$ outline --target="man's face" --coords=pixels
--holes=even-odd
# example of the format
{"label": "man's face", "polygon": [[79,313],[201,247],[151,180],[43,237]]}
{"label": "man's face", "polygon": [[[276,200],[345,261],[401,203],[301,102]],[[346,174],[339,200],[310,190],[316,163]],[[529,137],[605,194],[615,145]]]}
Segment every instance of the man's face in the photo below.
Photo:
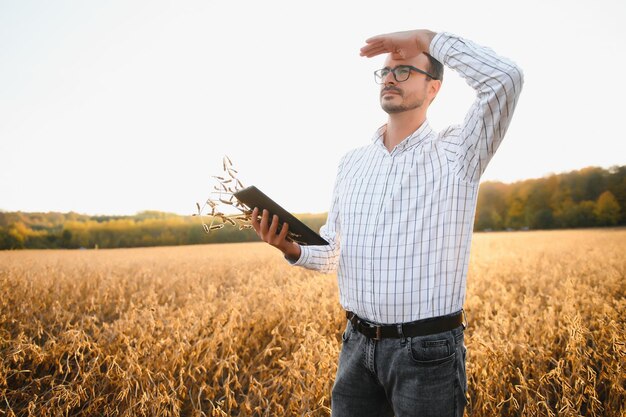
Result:
{"label": "man's face", "polygon": [[[382,81],[380,93],[380,101],[382,109],[389,114],[402,112],[415,109],[425,105],[428,106],[432,97],[428,95],[429,82],[426,75],[411,70],[409,77],[406,81],[400,82],[396,81],[391,71]],[[392,60],[390,54],[385,61],[384,67],[392,69],[399,65],[410,65],[425,71],[429,70],[429,59],[424,53],[410,59],[398,60]]]}

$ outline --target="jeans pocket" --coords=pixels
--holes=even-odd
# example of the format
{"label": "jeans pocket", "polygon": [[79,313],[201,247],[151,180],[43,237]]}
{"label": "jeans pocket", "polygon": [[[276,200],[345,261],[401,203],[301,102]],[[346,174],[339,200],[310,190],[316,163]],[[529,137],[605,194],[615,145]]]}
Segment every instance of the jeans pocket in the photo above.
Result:
{"label": "jeans pocket", "polygon": [[460,344],[459,347],[460,350],[459,361],[457,369],[457,379],[464,405],[468,405],[467,394],[468,390],[468,386],[466,368],[466,358],[467,350],[464,344]]}
{"label": "jeans pocket", "polygon": [[354,330],[351,322],[348,319],[346,326],[346,327],[342,335],[342,342],[344,343],[348,341]]}
{"label": "jeans pocket", "polygon": [[451,347],[450,340],[441,338],[442,339],[432,339],[417,337],[412,338],[408,338],[407,348],[411,361],[416,364],[422,366],[436,366],[448,363],[453,363],[456,353]]}

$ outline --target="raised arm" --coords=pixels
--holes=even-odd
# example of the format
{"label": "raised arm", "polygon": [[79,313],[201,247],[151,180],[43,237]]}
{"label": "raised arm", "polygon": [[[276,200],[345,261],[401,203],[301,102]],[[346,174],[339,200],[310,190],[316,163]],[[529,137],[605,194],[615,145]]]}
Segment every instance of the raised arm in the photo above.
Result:
{"label": "raised arm", "polygon": [[395,59],[409,58],[424,52],[456,71],[477,92],[477,97],[468,112],[462,125],[455,125],[444,131],[442,139],[445,147],[455,158],[457,175],[467,182],[478,182],[506,133],[522,89],[524,78],[521,68],[511,61],[498,55],[491,49],[447,32],[436,33],[428,30],[416,30],[375,36],[366,41],[367,45],[361,48],[361,55],[369,57],[384,53],[391,53]]}
{"label": "raised arm", "polygon": [[437,34],[430,45],[430,53],[433,57],[454,70],[476,91],[476,98],[469,110],[462,125],[453,126],[444,133],[443,141],[447,141],[448,148],[455,156],[457,174],[466,182],[478,182],[505,135],[510,123],[522,89],[524,78],[522,70],[513,62],[496,54],[493,50],[449,33],[443,32]]}

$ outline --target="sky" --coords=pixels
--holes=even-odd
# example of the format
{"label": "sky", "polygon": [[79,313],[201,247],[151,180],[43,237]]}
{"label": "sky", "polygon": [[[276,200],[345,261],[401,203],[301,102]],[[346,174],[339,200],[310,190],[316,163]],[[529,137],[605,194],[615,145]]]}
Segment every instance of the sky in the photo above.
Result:
{"label": "sky", "polygon": [[[338,162],[348,150],[368,144],[376,129],[387,121],[380,107],[373,71],[381,67],[384,57],[362,58],[358,53],[368,36],[414,28],[449,32],[488,47],[521,66],[526,82],[506,136],[481,180],[510,182],[593,166],[626,165],[626,139],[618,123],[624,116],[626,58],[624,53],[626,1],[567,1],[533,0],[509,4],[493,0],[431,2],[329,1],[304,2],[284,1],[64,1],[0,0],[0,210],[42,212],[50,211],[124,215],[150,209],[191,215],[197,202],[205,201],[215,183],[212,175],[222,175],[222,156],[229,156],[243,185],[255,185],[288,210],[297,213],[328,211]],[[436,132],[462,122],[476,94],[453,70],[446,68],[442,89],[428,111],[428,121]]]}

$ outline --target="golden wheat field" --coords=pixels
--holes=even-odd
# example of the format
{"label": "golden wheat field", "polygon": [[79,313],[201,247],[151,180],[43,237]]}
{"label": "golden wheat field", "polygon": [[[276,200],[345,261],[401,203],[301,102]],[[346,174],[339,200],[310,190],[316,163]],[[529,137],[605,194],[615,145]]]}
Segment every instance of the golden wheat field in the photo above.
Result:
{"label": "golden wheat field", "polygon": [[[237,244],[106,250],[0,252],[0,416],[329,416],[330,397],[345,319],[339,304],[336,277],[289,266],[276,249],[262,243]],[[467,416],[626,416],[626,229],[474,234],[465,305],[469,323],[466,333],[469,386]]]}

